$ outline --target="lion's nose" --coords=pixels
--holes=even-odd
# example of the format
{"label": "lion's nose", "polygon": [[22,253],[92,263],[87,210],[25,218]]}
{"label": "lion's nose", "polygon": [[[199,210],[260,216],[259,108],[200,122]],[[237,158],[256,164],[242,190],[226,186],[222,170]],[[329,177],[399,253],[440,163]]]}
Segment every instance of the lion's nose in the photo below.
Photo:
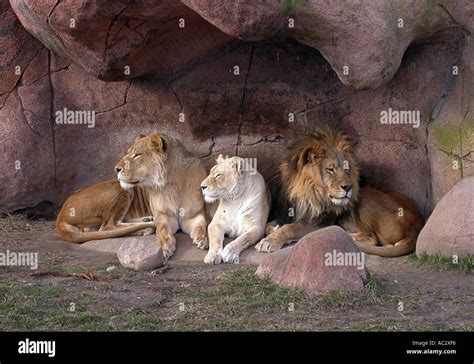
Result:
{"label": "lion's nose", "polygon": [[351,190],[352,186],[353,185],[343,185],[339,186],[345,191],[348,192]]}
{"label": "lion's nose", "polygon": [[115,168],[116,173],[120,173],[122,170],[122,168],[117,166]]}
{"label": "lion's nose", "polygon": [[204,192],[205,188],[206,190],[208,186],[206,185],[201,185],[201,188]]}

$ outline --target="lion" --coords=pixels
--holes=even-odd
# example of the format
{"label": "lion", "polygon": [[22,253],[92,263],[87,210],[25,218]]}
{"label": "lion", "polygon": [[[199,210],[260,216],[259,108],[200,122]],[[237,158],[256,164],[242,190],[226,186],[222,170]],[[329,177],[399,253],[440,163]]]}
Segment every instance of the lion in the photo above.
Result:
{"label": "lion", "polygon": [[[359,188],[359,171],[349,139],[346,135],[330,128],[322,128],[296,142],[290,149],[280,168],[281,187],[280,196],[280,209],[286,216],[279,218],[279,223],[289,222],[289,216],[294,220],[282,226],[267,225],[267,236],[255,246],[257,250],[263,252],[272,252],[281,248],[286,244],[299,239],[308,233],[326,225],[337,223],[348,231],[356,231],[350,236],[361,251],[382,256],[398,256],[410,253],[414,248],[422,223],[416,204],[413,200],[396,192],[370,187]],[[380,243],[385,247],[376,247]]]}
{"label": "lion", "polygon": [[340,224],[347,232],[356,231],[350,236],[362,252],[383,257],[396,257],[406,255],[415,250],[417,238],[423,226],[423,222],[415,201],[397,192],[382,188],[364,187],[361,191],[359,202],[354,206],[349,217],[342,218]]}
{"label": "lion", "polygon": [[[239,157],[225,158],[220,154],[216,161],[216,165],[212,167],[209,175],[201,184],[202,192],[207,203],[219,202],[217,209],[208,228],[209,246],[209,251],[204,259],[206,264],[220,264],[222,260],[226,263],[238,263],[241,252],[255,243],[264,236],[267,221],[270,209],[270,203],[271,199],[270,192],[261,174],[256,170],[249,170],[246,166],[245,160]],[[224,234],[235,239],[223,248]]]}
{"label": "lion", "polygon": [[[117,180],[108,180],[77,191],[66,200],[59,213],[56,222],[56,229],[58,237],[66,241],[79,244],[91,240],[113,238],[129,235],[146,235],[154,233],[154,224],[148,210],[143,202],[143,195],[138,189],[123,190]],[[91,231],[97,229],[99,231]]]}
{"label": "lion", "polygon": [[116,166],[117,179],[125,190],[139,186],[143,190],[144,200],[149,208],[155,224],[156,229],[157,243],[161,248],[166,259],[172,256],[176,249],[176,241],[174,235],[179,229],[190,235],[195,245],[202,250],[208,248],[207,227],[204,202],[199,183],[206,178],[206,171],[201,165],[199,159],[192,157],[186,149],[176,139],[160,134],[152,134],[147,136],[139,135],[134,143]]}
{"label": "lion", "polygon": [[272,252],[295,240],[302,238],[306,234],[319,228],[333,223],[337,217],[349,211],[358,198],[359,192],[358,180],[359,176],[359,171],[354,159],[352,148],[348,137],[329,128],[317,129],[315,133],[304,137],[291,146],[286,157],[280,167],[280,177],[281,181],[279,201],[280,215],[277,222],[285,225],[267,228],[268,235],[257,244],[255,248],[261,252]]}

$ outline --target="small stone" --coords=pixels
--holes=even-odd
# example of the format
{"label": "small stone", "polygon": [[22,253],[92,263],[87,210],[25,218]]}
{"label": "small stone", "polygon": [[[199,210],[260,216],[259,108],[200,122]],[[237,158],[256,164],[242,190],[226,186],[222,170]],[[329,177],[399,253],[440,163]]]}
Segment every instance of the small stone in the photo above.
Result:
{"label": "small stone", "polygon": [[120,247],[117,253],[117,257],[122,266],[137,271],[150,271],[158,268],[164,265],[165,261],[161,248],[154,242],[138,237],[125,238],[123,243]]}
{"label": "small stone", "polygon": [[114,265],[107,267],[106,270],[107,272],[111,272],[117,269],[118,268]]}

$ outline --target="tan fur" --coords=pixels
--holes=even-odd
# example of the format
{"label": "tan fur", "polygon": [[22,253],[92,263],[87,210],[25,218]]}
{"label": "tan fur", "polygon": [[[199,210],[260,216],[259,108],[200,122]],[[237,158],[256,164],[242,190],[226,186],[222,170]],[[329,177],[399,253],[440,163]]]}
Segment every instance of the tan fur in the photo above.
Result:
{"label": "tan fur", "polygon": [[[209,176],[200,184],[206,202],[211,203],[218,200],[219,204],[208,229],[210,248],[204,260],[206,264],[219,264],[222,260],[226,263],[238,263],[241,252],[256,242],[264,236],[265,228],[270,208],[270,193],[261,174],[256,171],[249,171],[244,168],[244,159],[239,157],[225,158],[221,155],[216,159],[217,164],[211,169]],[[232,242],[223,247],[224,235],[235,238]]]}
{"label": "tan fur", "polygon": [[378,189],[370,187],[364,187],[361,191],[360,203],[354,206],[351,214],[351,218],[343,220],[341,224],[347,231],[354,231],[353,225],[356,232],[351,235],[359,249],[365,253],[377,255],[384,257],[396,257],[408,254],[415,250],[418,235],[423,225],[422,220],[417,208],[416,202],[409,198],[396,192],[384,189]]}
{"label": "tan fur", "polygon": [[200,183],[206,176],[204,168],[200,164],[199,159],[192,157],[182,145],[175,139],[163,135],[153,134],[146,137],[140,135],[134,144],[119,162],[116,167],[118,179],[123,188],[131,188],[139,185],[143,190],[156,226],[157,244],[161,247],[166,258],[170,257],[176,249],[176,244],[174,235],[179,228],[184,232],[190,235],[195,245],[202,249],[208,248],[207,223],[204,208],[204,201],[200,189]]}
{"label": "tan fur", "polygon": [[[152,234],[154,230],[154,223],[144,221],[151,221],[152,217],[146,218],[150,213],[139,189],[122,190],[117,180],[109,180],[77,191],[66,200],[56,220],[56,229],[58,237],[66,241],[74,243],[83,243],[90,240],[112,238],[134,234]],[[89,231],[97,227],[99,231]]]}
{"label": "tan fur", "polygon": [[280,168],[282,188],[280,196],[280,202],[283,213],[288,214],[291,210],[294,214],[293,222],[277,228],[268,227],[269,235],[256,245],[256,250],[264,252],[270,252],[280,249],[283,245],[300,238],[309,232],[317,229],[324,220],[334,218],[351,209],[353,203],[357,201],[359,192],[358,183],[359,172],[353,156],[352,148],[347,136],[328,128],[319,129],[313,134],[303,138],[297,142],[290,148],[287,156]]}

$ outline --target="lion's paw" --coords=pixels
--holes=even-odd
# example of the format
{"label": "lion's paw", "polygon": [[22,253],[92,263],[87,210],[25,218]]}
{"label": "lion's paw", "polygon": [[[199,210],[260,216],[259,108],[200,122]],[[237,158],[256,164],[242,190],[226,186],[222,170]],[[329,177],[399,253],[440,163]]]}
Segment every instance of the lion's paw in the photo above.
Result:
{"label": "lion's paw", "polygon": [[208,248],[209,244],[208,243],[208,239],[206,235],[202,236],[193,238],[193,244],[197,246],[198,248],[203,250]]}
{"label": "lion's paw", "polygon": [[171,234],[167,232],[165,232],[157,236],[157,243],[161,248],[165,259],[167,259],[173,255],[176,249],[176,244],[175,237]]}
{"label": "lion's paw", "polygon": [[222,258],[225,263],[228,263],[239,264],[240,260],[240,258],[239,260],[241,250],[232,245],[232,243],[228,243],[230,244],[226,245],[222,253]]}
{"label": "lion's paw", "polygon": [[197,228],[191,232],[191,237],[193,240],[193,244],[197,246],[200,249],[207,249],[209,245],[208,240],[208,239],[205,228]]}
{"label": "lion's paw", "polygon": [[359,232],[355,233],[351,233],[350,235],[352,239],[353,240],[357,242],[362,242],[367,240],[367,237],[362,234]]}
{"label": "lion's paw", "polygon": [[155,233],[155,228],[147,228],[143,230],[142,235],[144,236],[151,235]]}
{"label": "lion's paw", "polygon": [[267,237],[263,239],[255,246],[256,251],[270,253],[279,250],[284,245],[280,243],[272,240],[270,237]]}
{"label": "lion's paw", "polygon": [[209,251],[205,257],[204,259],[204,263],[213,265],[216,264],[220,264],[222,261],[221,252],[219,251],[217,252]]}

